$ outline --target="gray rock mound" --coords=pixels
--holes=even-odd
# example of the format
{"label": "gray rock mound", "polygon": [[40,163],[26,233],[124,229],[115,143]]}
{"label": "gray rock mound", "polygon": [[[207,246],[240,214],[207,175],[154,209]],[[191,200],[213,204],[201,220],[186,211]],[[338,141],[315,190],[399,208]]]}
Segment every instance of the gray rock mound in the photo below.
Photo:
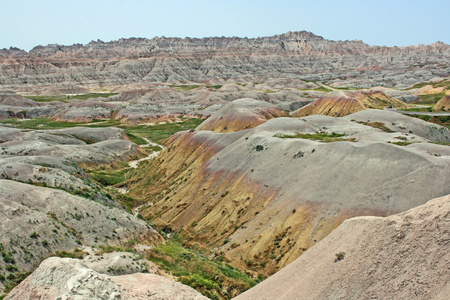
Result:
{"label": "gray rock mound", "polygon": [[245,98],[233,101],[216,112],[207,120],[197,127],[198,131],[208,130],[218,132],[233,132],[254,127],[272,118],[277,117],[286,116],[285,112],[275,105],[269,103],[248,98]]}
{"label": "gray rock mound", "polygon": [[140,300],[146,299],[161,300],[165,299],[182,300],[196,300],[207,299],[192,288],[158,275],[137,273],[128,275],[116,276],[108,276],[97,272],[89,268],[79,260],[66,258],[57,258],[53,257],[45,260],[41,264],[30,276],[10,292],[5,299],[90,299],[105,299]]}
{"label": "gray rock mound", "polygon": [[[0,260],[0,270],[6,270],[5,277],[18,271],[31,271],[39,261],[57,251],[69,251],[75,248],[85,246],[94,247],[107,244],[120,246],[122,242],[132,239],[149,243],[160,240],[160,235],[143,221],[120,209],[110,206],[106,206],[86,198],[73,195],[61,190],[46,188],[8,180],[0,180],[0,217],[2,221],[0,225],[0,241],[3,254],[9,253],[10,260]],[[8,270],[7,265],[12,262],[17,269]]]}
{"label": "gray rock mound", "polygon": [[419,119],[406,116],[405,115],[390,111],[376,110],[363,110],[365,111],[356,112],[343,118],[345,119],[360,122],[366,122],[368,123],[379,122],[391,130],[396,132],[400,132],[404,134],[412,134],[429,140],[433,142],[439,142],[450,143],[450,130],[442,126],[424,121]]}

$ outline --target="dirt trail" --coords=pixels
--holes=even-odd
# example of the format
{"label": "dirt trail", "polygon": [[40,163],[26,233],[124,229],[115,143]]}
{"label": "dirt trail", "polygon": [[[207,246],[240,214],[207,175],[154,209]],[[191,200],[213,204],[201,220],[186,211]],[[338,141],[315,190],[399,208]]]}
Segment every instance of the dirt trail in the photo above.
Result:
{"label": "dirt trail", "polygon": [[151,154],[146,157],[137,160],[129,161],[128,164],[129,166],[133,168],[137,168],[140,162],[154,158],[160,154],[163,149],[164,151],[164,146],[161,145],[153,142],[144,137],[145,141],[146,139],[147,144],[143,145],[140,146],[142,147],[157,146],[161,147],[161,150],[152,152]]}
{"label": "dirt trail", "polygon": [[[143,158],[137,160],[129,161],[128,163],[129,167],[133,168],[137,168],[140,162],[147,160],[152,159],[159,155],[161,152],[165,147],[162,145],[155,143],[144,137],[145,141],[146,139],[147,144],[139,146],[141,147],[158,146],[162,149],[159,151],[155,151],[153,152],[149,155]],[[124,194],[128,193],[128,191],[126,187],[120,187],[115,189],[122,194]],[[139,210],[140,207],[137,207],[133,209],[133,214],[136,215],[138,214]]]}

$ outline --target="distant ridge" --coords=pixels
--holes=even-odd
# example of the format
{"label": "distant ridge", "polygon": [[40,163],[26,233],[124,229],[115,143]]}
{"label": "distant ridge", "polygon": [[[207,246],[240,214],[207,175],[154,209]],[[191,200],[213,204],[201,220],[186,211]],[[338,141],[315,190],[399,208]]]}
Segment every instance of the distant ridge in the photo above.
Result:
{"label": "distant ridge", "polygon": [[352,87],[372,87],[376,86],[405,87],[437,77],[445,77],[450,75],[450,46],[440,42],[427,46],[423,45],[402,47],[369,46],[360,40],[346,41],[331,41],[307,31],[297,31],[266,37],[251,38],[229,37],[181,38],[156,37],[151,39],[141,38],[120,39],[113,42],[93,41],[85,45],[79,44],[68,46],[54,44],[45,46],[37,46],[28,52],[15,48],[0,50],[0,83],[3,88],[26,92],[31,87],[62,87],[75,86],[117,88],[128,84],[184,81],[205,82],[212,79],[217,79],[234,81],[255,82],[260,78],[283,78],[316,81],[326,81],[330,84],[341,84],[344,79]]}

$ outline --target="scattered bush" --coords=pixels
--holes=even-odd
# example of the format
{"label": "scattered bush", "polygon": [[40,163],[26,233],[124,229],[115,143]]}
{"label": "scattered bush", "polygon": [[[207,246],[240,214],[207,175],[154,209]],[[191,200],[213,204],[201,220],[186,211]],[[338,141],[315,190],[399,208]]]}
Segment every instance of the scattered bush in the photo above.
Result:
{"label": "scattered bush", "polygon": [[39,236],[39,234],[35,232],[34,232],[30,234],[30,238],[35,239],[37,239]]}
{"label": "scattered bush", "polygon": [[255,150],[259,152],[259,151],[263,151],[264,149],[263,145],[256,145],[254,148]]}
{"label": "scattered bush", "polygon": [[343,260],[345,256],[345,252],[340,252],[335,254],[336,257],[335,262],[337,262]]}

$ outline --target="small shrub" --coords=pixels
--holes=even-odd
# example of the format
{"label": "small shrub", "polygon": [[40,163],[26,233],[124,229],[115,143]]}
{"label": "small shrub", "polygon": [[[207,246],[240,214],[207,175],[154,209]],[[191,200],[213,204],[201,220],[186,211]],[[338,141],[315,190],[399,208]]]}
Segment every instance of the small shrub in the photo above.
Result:
{"label": "small shrub", "polygon": [[335,262],[337,262],[343,260],[345,256],[345,252],[340,252],[335,254],[336,257]]}
{"label": "small shrub", "polygon": [[30,238],[37,239],[39,236],[39,234],[35,232],[34,232],[30,234]]}
{"label": "small shrub", "polygon": [[183,252],[178,255],[179,257],[179,258],[183,259],[188,260],[190,261],[193,257],[193,254],[188,252]]}
{"label": "small shrub", "polygon": [[264,149],[263,145],[256,145],[254,148],[255,150],[259,152],[259,151],[263,151]]}
{"label": "small shrub", "polygon": [[6,270],[10,272],[14,272],[18,271],[18,268],[15,266],[11,265],[7,265],[6,268]]}

